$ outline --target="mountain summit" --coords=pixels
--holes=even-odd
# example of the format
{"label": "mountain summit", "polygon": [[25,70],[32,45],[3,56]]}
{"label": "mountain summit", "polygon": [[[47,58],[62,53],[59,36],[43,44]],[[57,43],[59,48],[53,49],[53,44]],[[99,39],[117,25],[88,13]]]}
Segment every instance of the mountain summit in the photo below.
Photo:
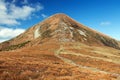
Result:
{"label": "mountain summit", "polygon": [[[105,35],[100,33],[85,26],[79,23],[72,19],[68,16],[64,14],[60,13],[62,14],[57,14],[53,15],[41,22],[37,24],[30,28],[20,35],[8,41],[4,42],[0,44],[0,48],[1,50],[5,50],[9,47],[15,45],[20,46],[18,47],[24,46],[29,43],[29,44],[34,45],[34,44],[36,45],[40,45],[38,44],[45,40],[47,41],[48,40],[52,40],[52,39],[59,42],[80,42],[88,45],[105,46],[112,47],[118,49],[120,49],[120,47],[117,40],[116,40]],[[19,45],[22,44],[24,45]]]}
{"label": "mountain summit", "polygon": [[56,14],[52,16],[51,16],[43,21],[33,26],[18,36],[8,41],[6,41],[0,44],[0,80],[79,80],[94,80],[98,79],[105,80],[119,80],[120,76],[120,48],[119,44],[120,42],[112,38],[94,30],[87,27],[79,23],[72,19],[68,16],[64,14]]}

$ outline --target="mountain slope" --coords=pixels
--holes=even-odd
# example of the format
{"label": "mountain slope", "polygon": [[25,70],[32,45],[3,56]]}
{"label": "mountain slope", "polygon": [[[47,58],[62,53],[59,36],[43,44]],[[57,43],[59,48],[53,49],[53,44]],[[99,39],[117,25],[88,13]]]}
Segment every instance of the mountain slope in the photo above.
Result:
{"label": "mountain slope", "polygon": [[20,35],[8,41],[4,42],[0,44],[0,80],[99,80],[119,80],[120,78],[120,48],[119,46],[120,42],[110,37],[91,29],[77,22],[64,14],[56,14],[52,16],[51,16],[47,19],[35,25]]}
{"label": "mountain slope", "polygon": [[89,28],[77,22],[64,14],[56,14],[52,16],[51,16],[47,19],[43,21],[42,22],[37,24],[30,28],[25,32],[13,39],[2,43],[0,44],[0,48],[1,50],[6,48],[12,45],[17,45],[22,44],[28,42],[35,43],[37,45],[35,42],[36,42],[36,39],[40,40],[38,41],[39,43],[43,40],[47,38],[51,39],[55,39],[59,42],[81,42],[86,44],[89,45],[105,46],[112,47],[118,49],[120,49],[120,47],[118,43],[118,41],[103,34]]}

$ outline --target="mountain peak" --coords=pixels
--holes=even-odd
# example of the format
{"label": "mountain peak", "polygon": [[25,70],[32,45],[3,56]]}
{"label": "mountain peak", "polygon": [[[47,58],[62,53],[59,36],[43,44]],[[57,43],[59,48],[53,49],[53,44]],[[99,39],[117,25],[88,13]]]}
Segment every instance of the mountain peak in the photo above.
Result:
{"label": "mountain peak", "polygon": [[57,17],[61,17],[68,16],[66,14],[62,13],[57,13],[51,16]]}
{"label": "mountain peak", "polygon": [[56,14],[51,16],[45,20],[41,22],[40,23],[35,25],[27,30],[27,31],[20,35],[15,38],[1,44],[0,45],[0,49],[2,48],[6,48],[8,46],[19,44],[30,41],[32,45],[33,44],[39,45],[37,44],[43,42],[43,40],[50,40],[52,41],[53,39],[57,41],[58,42],[78,42],[83,43],[89,45],[105,46],[112,47],[118,49],[120,49],[120,47],[117,40],[114,39],[106,36],[85,26],[77,22],[65,14],[63,13],[58,13]]}
{"label": "mountain peak", "polygon": [[63,13],[57,13],[53,15],[48,18],[47,20],[51,18],[54,19],[59,19],[59,20],[63,19],[70,18],[69,16]]}

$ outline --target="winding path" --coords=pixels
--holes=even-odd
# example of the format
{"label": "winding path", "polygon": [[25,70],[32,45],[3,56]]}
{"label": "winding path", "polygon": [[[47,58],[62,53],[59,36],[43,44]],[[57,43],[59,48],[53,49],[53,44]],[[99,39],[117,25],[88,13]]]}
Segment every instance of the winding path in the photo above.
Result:
{"label": "winding path", "polygon": [[101,70],[96,68],[85,66],[78,64],[77,64],[73,61],[71,60],[60,56],[59,54],[63,54],[60,52],[64,51],[64,47],[61,45],[59,49],[55,52],[55,56],[57,57],[66,63],[76,66],[82,68],[94,71],[95,72],[101,72],[102,73],[116,75],[114,76],[120,77],[120,74],[116,73],[114,73],[106,71]]}

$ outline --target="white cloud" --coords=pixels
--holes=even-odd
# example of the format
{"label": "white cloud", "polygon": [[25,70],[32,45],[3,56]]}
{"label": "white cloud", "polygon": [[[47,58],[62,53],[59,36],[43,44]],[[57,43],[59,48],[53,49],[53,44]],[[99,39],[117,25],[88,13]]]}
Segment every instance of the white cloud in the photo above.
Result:
{"label": "white cloud", "polygon": [[31,7],[27,6],[19,7],[14,6],[16,5],[12,5],[10,6],[11,10],[11,13],[9,17],[9,18],[14,19],[24,19],[28,18],[31,14],[31,13],[35,11],[35,9]]}
{"label": "white cloud", "polygon": [[7,10],[6,5],[3,1],[4,0],[1,0],[0,3],[0,10],[3,12]]}
{"label": "white cloud", "polygon": [[44,7],[39,3],[37,3],[35,7],[36,7],[36,11],[38,11],[44,9]]}
{"label": "white cloud", "polygon": [[24,29],[19,29],[21,28],[14,29],[12,28],[0,27],[0,42],[2,42],[6,40],[10,39],[17,36],[18,35],[24,32],[26,30]]}
{"label": "white cloud", "polygon": [[15,25],[20,24],[17,20],[13,19],[9,19],[3,18],[5,19],[0,19],[0,24],[11,25]]}
{"label": "white cloud", "polygon": [[[13,0],[12,3],[5,2],[5,0],[0,0],[0,25],[17,25],[21,23],[18,21],[27,19],[32,16],[30,15],[36,12],[37,11],[39,11],[44,8],[42,7],[44,6],[37,4],[33,7],[28,5],[18,6],[16,6],[13,2],[17,1],[15,0]],[[27,0],[24,0],[24,2],[27,2]]]}
{"label": "white cloud", "polygon": [[[6,0],[0,0],[0,37],[0,42],[2,42],[6,40],[8,40],[20,34],[25,31],[25,29],[19,28],[15,29],[11,28],[8,28],[9,25],[10,26],[12,25],[13,26],[21,24],[21,20],[33,19],[32,18],[33,16],[37,16],[34,14],[38,11],[42,10],[43,8],[43,6],[39,3],[33,4],[29,4],[28,0],[22,0],[21,0],[21,4],[22,2],[22,1],[25,3],[20,5],[22,6],[15,5],[17,4],[14,4],[18,2],[18,0],[11,0],[11,4],[10,2],[6,2]],[[2,25],[7,26],[8,27],[2,27],[1,27]]]}
{"label": "white cloud", "polygon": [[46,16],[48,15],[42,14],[40,15],[44,18],[48,17]]}
{"label": "white cloud", "polygon": [[102,26],[106,26],[111,24],[111,22],[107,21],[103,22],[101,22],[100,25]]}

